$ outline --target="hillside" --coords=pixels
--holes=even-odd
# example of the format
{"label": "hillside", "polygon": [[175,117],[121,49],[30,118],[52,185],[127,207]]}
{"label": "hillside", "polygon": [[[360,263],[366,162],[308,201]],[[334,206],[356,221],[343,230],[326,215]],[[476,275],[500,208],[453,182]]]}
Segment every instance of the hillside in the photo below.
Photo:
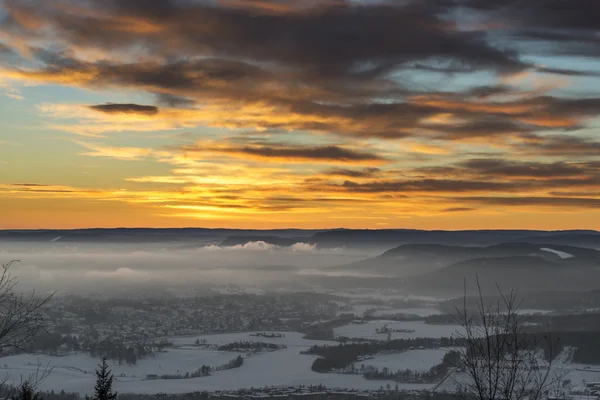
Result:
{"label": "hillside", "polygon": [[497,284],[503,290],[517,289],[521,292],[564,291],[568,290],[583,291],[596,289],[600,278],[600,270],[588,260],[580,263],[574,262],[575,258],[571,259],[563,259],[559,258],[554,260],[537,256],[510,256],[506,257],[496,257],[476,258],[458,262],[444,268],[424,274],[408,278],[404,281],[404,285],[414,291],[430,293],[443,293],[457,295],[463,293],[465,282],[469,293],[473,293],[476,289],[476,280],[478,276],[483,292],[487,294],[495,293]]}
{"label": "hillside", "polygon": [[345,265],[333,267],[337,270],[342,271],[366,272],[374,274],[398,277],[406,277],[423,274],[450,266],[456,263],[473,259],[483,259],[491,257],[505,257],[530,256],[550,261],[563,260],[565,265],[600,265],[600,251],[572,246],[565,246],[550,244],[539,244],[514,242],[481,247],[474,247],[427,244],[416,244],[402,245],[387,251],[379,256]]}

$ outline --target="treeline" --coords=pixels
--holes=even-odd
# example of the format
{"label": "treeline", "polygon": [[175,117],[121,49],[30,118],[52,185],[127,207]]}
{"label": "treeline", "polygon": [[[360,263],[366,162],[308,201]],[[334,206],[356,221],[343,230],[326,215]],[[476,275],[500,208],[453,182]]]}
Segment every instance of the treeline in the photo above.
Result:
{"label": "treeline", "polygon": [[30,353],[42,353],[54,356],[63,356],[73,352],[85,351],[93,357],[98,358],[105,358],[111,360],[117,361],[121,364],[125,363],[133,366],[140,359],[151,357],[174,344],[164,339],[157,342],[137,342],[126,344],[121,341],[95,340],[89,335],[80,340],[75,336],[67,335],[56,332],[52,332],[40,331],[34,340],[29,343],[24,349],[8,349],[0,353],[0,357],[16,354],[23,351]]}
{"label": "treeline", "polygon": [[325,372],[338,369],[345,369],[351,364],[357,361],[358,358],[362,356],[405,351],[420,348],[427,348],[450,347],[459,346],[463,341],[459,339],[443,337],[445,338],[427,338],[399,339],[383,342],[354,343],[348,344],[343,343],[337,346],[320,346],[316,345],[301,353],[319,355],[320,357],[313,362],[312,370],[316,372]]}
{"label": "treeline", "polygon": [[75,351],[81,351],[81,346],[80,342],[76,336],[73,336],[56,332],[40,331],[34,341],[30,342],[26,348],[27,352],[33,353],[42,352],[54,356],[61,355],[62,352]]}
{"label": "treeline", "polygon": [[287,348],[287,346],[280,344],[271,343],[254,341],[238,341],[219,346],[217,349],[221,351],[245,351],[252,350],[257,351],[266,350],[273,351]]}
{"label": "treeline", "polygon": [[417,391],[397,391],[390,388],[386,390],[361,391],[329,388],[321,385],[315,386],[301,386],[291,388],[254,388],[223,392],[197,392],[182,394],[173,394],[161,393],[152,395],[144,394],[119,394],[119,400],[229,400],[233,398],[244,399],[272,399],[276,397],[294,400],[365,400],[365,398],[383,400],[456,400],[456,394],[447,392]]}
{"label": "treeline", "polygon": [[334,328],[340,327],[348,324],[352,322],[356,317],[352,314],[346,314],[331,321],[316,324],[311,326],[306,327],[302,327],[298,330],[304,334],[304,339],[315,340],[335,340]]}
{"label": "treeline", "polygon": [[558,332],[553,335],[559,351],[566,347],[574,347],[575,349],[572,362],[576,363],[585,364],[600,365],[600,331],[588,331],[584,332]]}
{"label": "treeline", "polygon": [[369,380],[375,380],[379,379],[384,380],[392,380],[401,383],[432,383],[440,381],[443,377],[447,375],[451,368],[457,367],[460,362],[460,354],[455,351],[449,351],[444,356],[441,363],[432,367],[427,371],[417,371],[409,369],[393,371],[387,368],[378,369],[376,368],[369,368],[362,371],[365,378]]}
{"label": "treeline", "polygon": [[231,360],[227,363],[220,366],[214,367],[203,365],[195,371],[191,372],[187,372],[184,374],[167,374],[154,376],[150,375],[147,377],[150,379],[186,379],[210,376],[211,372],[216,371],[220,371],[242,367],[244,360],[240,355],[236,358]]}
{"label": "treeline", "polygon": [[[77,393],[66,392],[62,389],[60,392],[56,392],[54,390],[50,391],[35,391],[39,399],[48,400],[80,400],[81,396]],[[0,397],[4,399],[11,398],[14,394],[17,388],[4,384],[0,386]]]}
{"label": "treeline", "polygon": [[110,360],[114,360],[119,362],[119,364],[125,363],[131,365],[135,365],[139,359],[155,356],[156,352],[161,352],[174,344],[164,339],[157,342],[138,342],[127,345],[121,342],[116,342],[105,340],[97,342],[91,341],[83,344],[83,350],[87,351],[92,357],[103,358]]}

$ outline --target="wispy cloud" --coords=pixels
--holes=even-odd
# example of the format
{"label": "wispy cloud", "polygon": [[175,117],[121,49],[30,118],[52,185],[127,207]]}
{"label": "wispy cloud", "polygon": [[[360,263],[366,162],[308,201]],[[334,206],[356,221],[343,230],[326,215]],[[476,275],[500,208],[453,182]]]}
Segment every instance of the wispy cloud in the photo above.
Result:
{"label": "wispy cloud", "polygon": [[147,148],[129,147],[119,147],[107,146],[100,144],[80,141],[76,140],[75,143],[91,151],[82,153],[83,155],[95,157],[105,157],[128,161],[140,159],[151,155],[152,150]]}

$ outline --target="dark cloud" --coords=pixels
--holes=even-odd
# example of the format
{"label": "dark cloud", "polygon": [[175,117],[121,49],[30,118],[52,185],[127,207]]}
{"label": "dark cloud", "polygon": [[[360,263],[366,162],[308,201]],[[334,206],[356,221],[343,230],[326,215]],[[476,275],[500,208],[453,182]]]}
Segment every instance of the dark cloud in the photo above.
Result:
{"label": "dark cloud", "polygon": [[156,106],[145,105],[141,105],[129,103],[106,103],[108,104],[92,105],[88,107],[92,110],[108,114],[134,114],[153,115],[158,114],[159,110]]}
{"label": "dark cloud", "polygon": [[600,198],[557,197],[542,197],[528,196],[526,197],[462,197],[449,199],[452,200],[450,201],[475,203],[483,205],[512,206],[538,206],[558,208],[563,207],[568,209],[579,208],[600,208]]}
{"label": "dark cloud", "polygon": [[454,180],[448,179],[421,179],[419,180],[400,180],[376,181],[365,183],[359,183],[351,181],[345,181],[342,186],[337,186],[345,191],[361,193],[400,192],[462,192],[485,191],[514,191],[523,189],[523,185],[518,183],[504,182],[462,180],[458,179]]}
{"label": "dark cloud", "polygon": [[16,184],[11,184],[12,186],[29,187],[48,187],[49,185],[40,184],[32,183],[14,183]]}
{"label": "dark cloud", "polygon": [[[520,92],[509,84],[482,84],[473,88],[443,92],[411,82],[415,75],[434,71],[459,75],[476,71],[511,73],[527,70],[573,76],[595,76],[594,71],[533,66],[521,60],[519,53],[496,44],[496,31],[532,38],[534,31],[553,43],[565,42],[570,35],[587,34],[590,41],[597,40],[594,25],[587,14],[597,8],[583,3],[580,11],[567,7],[566,20],[557,21],[559,7],[552,0],[544,0],[534,7],[525,2],[508,0],[418,0],[375,2],[317,0],[305,2],[259,0],[248,2],[233,0],[210,1],[158,0],[90,0],[75,7],[71,2],[5,0],[2,29],[28,43],[36,63],[12,63],[11,70],[22,78],[85,87],[127,88],[153,94],[159,107],[197,109],[210,105],[229,112],[230,117],[220,115],[211,124],[231,128],[324,132],[348,136],[396,139],[423,134],[441,140],[465,140],[530,138],[541,129],[558,132],[580,129],[600,113],[600,98],[563,98]],[[461,19],[455,12],[460,5],[480,14],[484,21],[502,22],[494,29],[461,30]],[[122,105],[91,106],[95,111],[155,114],[153,106]],[[78,55],[73,47],[103,51],[111,55],[96,62]],[[441,114],[452,114],[453,120],[443,124],[426,122]],[[540,152],[560,154],[560,148],[540,143]],[[53,46],[33,48],[49,36],[52,31]],[[530,141],[523,146],[534,153],[536,144]],[[548,30],[555,22],[560,29]]]}
{"label": "dark cloud", "polygon": [[268,159],[274,159],[280,162],[285,162],[285,160],[298,160],[298,159],[310,161],[365,162],[380,162],[385,160],[382,157],[370,152],[354,150],[338,146],[304,146],[278,145],[256,145],[240,146],[236,145],[210,146],[200,144],[198,145],[192,145],[180,146],[180,150],[187,153],[206,153],[232,155],[263,158]]}
{"label": "dark cloud", "polygon": [[291,67],[300,67],[319,77],[336,77],[340,75],[364,76],[370,78],[391,71],[394,67],[417,60],[439,59],[454,60],[472,67],[514,72],[525,68],[515,52],[497,49],[486,42],[484,34],[456,30],[441,17],[449,10],[441,1],[410,1],[367,4],[347,1],[322,1],[302,10],[284,13],[273,13],[265,7],[253,8],[252,12],[240,7],[227,7],[227,1],[220,6],[207,1],[187,1],[91,0],[85,4],[92,10],[101,12],[78,12],[71,7],[59,7],[42,0],[25,3],[15,0],[5,0],[7,14],[13,28],[33,36],[37,32],[24,22],[36,19],[51,27],[58,36],[72,44],[110,49],[127,49],[140,44],[158,55],[179,57],[183,53],[196,56],[217,55],[272,62]]}
{"label": "dark cloud", "polygon": [[562,156],[563,157],[599,157],[600,153],[600,142],[588,138],[575,136],[563,135],[542,136],[530,135],[525,142],[515,147],[520,151],[528,155]]}
{"label": "dark cloud", "polygon": [[469,170],[470,173],[492,176],[511,177],[526,178],[530,177],[537,178],[547,178],[577,176],[581,176],[587,172],[586,165],[570,164],[563,162],[546,163],[536,162],[524,162],[495,159],[472,159],[459,163],[459,166]]}
{"label": "dark cloud", "polygon": [[444,212],[460,212],[471,211],[476,210],[472,208],[462,207],[453,207],[451,208],[447,208],[441,211]]}
{"label": "dark cloud", "polygon": [[600,3],[593,0],[549,0],[531,1],[509,0],[456,0],[459,5],[469,7],[478,12],[489,21],[503,21],[502,27],[495,34],[506,34],[513,39],[540,42],[550,46],[542,46],[536,45],[527,47],[530,51],[547,52],[553,54],[590,55],[600,56],[599,40],[600,24],[596,16],[600,14]]}
{"label": "dark cloud", "polygon": [[[215,124],[230,127],[290,131],[297,130],[325,132],[351,136],[396,139],[414,135],[419,129],[426,128],[441,140],[461,140],[475,138],[518,136],[528,136],[541,128],[552,130],[574,129],[584,127],[586,122],[600,113],[600,98],[563,98],[548,96],[519,97],[515,100],[495,101],[494,95],[512,94],[505,85],[476,87],[462,92],[440,92],[418,93],[399,89],[397,85],[380,85],[383,81],[373,80],[357,86],[350,81],[320,84],[297,72],[269,70],[247,62],[216,59],[184,60],[163,63],[154,61],[127,64],[110,62],[85,62],[56,53],[41,51],[36,55],[47,66],[42,70],[20,72],[25,78],[59,82],[74,80],[73,85],[97,87],[124,87],[154,93],[161,105],[191,109],[211,103],[229,111],[231,119],[221,119]],[[428,118],[451,112],[457,121],[447,124],[428,124]],[[248,119],[243,113],[241,105],[256,106],[262,111]],[[372,101],[386,97],[395,101]],[[296,118],[284,118],[290,114]]]}
{"label": "dark cloud", "polygon": [[158,103],[167,107],[176,108],[188,108],[192,107],[195,103],[195,100],[167,93],[157,93],[155,94]]}
{"label": "dark cloud", "polygon": [[596,17],[600,12],[600,2],[585,0],[541,0],[533,2],[526,2],[519,0],[457,0],[458,4],[484,12],[493,17],[503,20],[518,26],[545,28],[560,30],[586,30],[591,31],[600,30],[600,22]]}
{"label": "dark cloud", "polygon": [[9,46],[1,42],[0,43],[0,54],[4,55],[4,56],[13,54],[14,53],[13,49]]}
{"label": "dark cloud", "polygon": [[377,168],[366,168],[359,170],[353,169],[333,168],[324,172],[324,175],[343,177],[360,178],[368,178],[373,177],[379,174],[381,170]]}
{"label": "dark cloud", "polygon": [[[573,69],[556,68],[540,67],[535,68],[538,72],[555,74],[568,76],[581,77],[600,77],[600,72],[598,71],[579,70]],[[600,46],[600,38],[597,45]]]}

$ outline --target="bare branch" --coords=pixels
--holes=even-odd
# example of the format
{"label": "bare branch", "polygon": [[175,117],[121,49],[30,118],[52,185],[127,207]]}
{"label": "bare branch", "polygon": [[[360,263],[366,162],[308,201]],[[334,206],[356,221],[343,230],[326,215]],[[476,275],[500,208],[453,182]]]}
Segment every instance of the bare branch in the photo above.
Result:
{"label": "bare branch", "polygon": [[[460,356],[460,362],[463,380],[456,379],[457,388],[460,395],[467,398],[482,400],[541,400],[558,381],[562,381],[563,376],[551,367],[554,361],[552,336],[548,334],[543,336],[528,334],[525,330],[527,319],[520,311],[522,302],[518,298],[517,291],[504,292],[496,285],[499,295],[498,301],[486,303],[484,298],[480,281],[477,275],[477,298],[475,302],[474,315],[470,315],[470,309],[467,305],[467,291],[465,287],[462,311],[457,308],[455,319],[463,329],[459,336],[465,346],[456,349]],[[539,355],[546,345],[551,355],[547,361]]]}

